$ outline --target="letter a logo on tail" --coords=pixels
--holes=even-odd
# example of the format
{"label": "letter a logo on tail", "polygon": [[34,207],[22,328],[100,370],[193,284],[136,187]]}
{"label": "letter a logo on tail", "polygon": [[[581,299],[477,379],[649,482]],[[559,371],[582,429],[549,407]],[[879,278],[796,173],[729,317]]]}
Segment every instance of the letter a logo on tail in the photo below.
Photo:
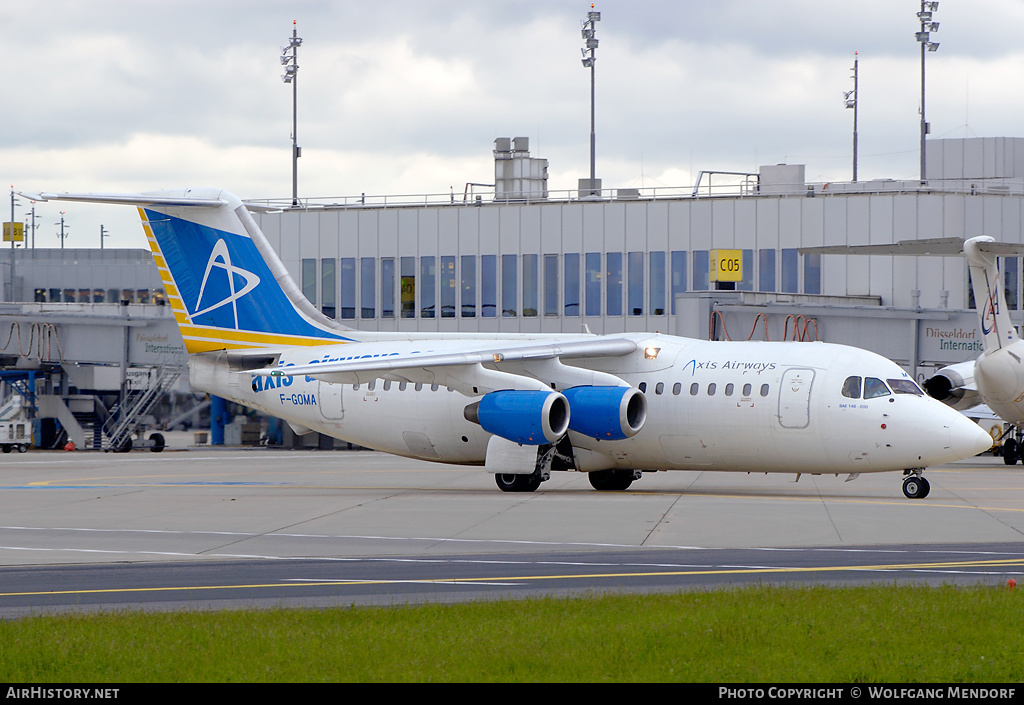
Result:
{"label": "letter a logo on tail", "polygon": [[[224,239],[219,239],[215,245],[208,261],[193,315],[195,317],[222,307],[231,303],[234,315],[235,329],[239,328],[237,300],[251,291],[260,283],[260,277],[254,273],[233,265]],[[221,300],[200,310],[204,294],[211,272],[215,268],[223,270],[227,275],[228,294]],[[235,285],[235,275],[241,276],[245,281],[241,289],[236,292]]]}

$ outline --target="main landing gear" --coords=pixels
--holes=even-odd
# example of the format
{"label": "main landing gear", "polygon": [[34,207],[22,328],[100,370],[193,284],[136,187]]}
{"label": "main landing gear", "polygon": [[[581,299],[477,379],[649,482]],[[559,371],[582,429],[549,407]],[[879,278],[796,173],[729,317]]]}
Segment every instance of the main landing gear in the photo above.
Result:
{"label": "main landing gear", "polygon": [[1024,461],[1024,435],[1019,428],[1013,427],[1006,434],[1010,436],[1002,443],[1000,450],[1003,458],[1004,464],[1009,465],[1014,465],[1019,459]]}
{"label": "main landing gear", "polygon": [[533,492],[539,487],[544,478],[536,471],[531,474],[495,474],[496,483],[499,489],[506,492]]}
{"label": "main landing gear", "polygon": [[909,469],[904,471],[905,478],[903,484],[903,492],[906,497],[912,499],[923,499],[930,493],[930,483],[922,475],[923,469]]}
{"label": "main landing gear", "polygon": [[600,491],[624,491],[631,485],[633,481],[638,479],[642,476],[640,471],[626,469],[626,470],[615,469],[611,470],[592,471],[588,473],[588,478],[593,488]]}
{"label": "main landing gear", "polygon": [[[600,491],[623,491],[629,488],[633,482],[641,477],[642,471],[613,469],[613,470],[592,471],[586,474],[593,488]],[[534,492],[546,478],[539,470],[531,474],[495,474],[495,481],[500,490],[507,492]]]}
{"label": "main landing gear", "polygon": [[[572,471],[576,469],[572,453],[572,447],[564,437],[557,444],[539,446],[534,472],[527,474],[495,473],[495,481],[498,488],[505,492],[532,492],[538,489],[541,483],[549,479],[551,470]],[[626,469],[609,469],[588,472],[588,478],[593,488],[600,491],[623,491],[629,488],[634,481],[640,479],[642,472],[638,470]]]}

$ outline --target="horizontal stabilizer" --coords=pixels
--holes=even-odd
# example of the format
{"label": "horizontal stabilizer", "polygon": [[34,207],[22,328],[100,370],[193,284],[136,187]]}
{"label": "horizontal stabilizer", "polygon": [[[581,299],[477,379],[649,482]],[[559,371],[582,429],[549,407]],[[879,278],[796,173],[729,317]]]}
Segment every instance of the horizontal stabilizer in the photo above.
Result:
{"label": "horizontal stabilizer", "polygon": [[[19,195],[29,200],[38,202],[61,201],[140,206],[214,208],[228,205],[230,201],[223,198],[209,196],[218,192],[213,189],[201,189],[202,196],[194,189],[181,190],[180,195],[174,192],[162,191],[158,193],[90,193],[44,192],[36,193],[18,192]],[[248,210],[254,212],[279,212],[282,208],[243,202]]]}
{"label": "horizontal stabilizer", "polygon": [[168,196],[165,192],[160,195],[149,195],[141,193],[131,194],[96,193],[29,193],[19,192],[20,195],[29,200],[45,202],[50,201],[66,201],[144,206],[150,205],[161,206],[194,207],[220,207],[227,204],[227,200],[194,197],[189,195],[190,191],[184,191],[181,196]]}
{"label": "horizontal stabilizer", "polygon": [[[931,238],[900,241],[892,244],[831,246],[799,248],[798,252],[805,255],[816,254],[829,255],[834,254],[857,255],[920,256],[955,256],[964,254],[964,238],[953,237],[949,238]],[[1024,245],[989,241],[979,241],[978,250],[998,256],[1012,256],[1024,254]]]}

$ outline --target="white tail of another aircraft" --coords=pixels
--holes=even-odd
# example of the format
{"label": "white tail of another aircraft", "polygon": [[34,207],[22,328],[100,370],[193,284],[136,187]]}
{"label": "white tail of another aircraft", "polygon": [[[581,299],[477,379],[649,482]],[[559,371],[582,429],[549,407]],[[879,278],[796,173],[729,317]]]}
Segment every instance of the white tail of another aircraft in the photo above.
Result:
{"label": "white tail of another aircraft", "polygon": [[1017,341],[1018,335],[1010,319],[1006,303],[1002,277],[998,267],[997,254],[1000,248],[992,237],[983,236],[965,240],[963,247],[963,252],[969,263],[971,281],[983,337],[983,346],[985,354],[990,354]]}

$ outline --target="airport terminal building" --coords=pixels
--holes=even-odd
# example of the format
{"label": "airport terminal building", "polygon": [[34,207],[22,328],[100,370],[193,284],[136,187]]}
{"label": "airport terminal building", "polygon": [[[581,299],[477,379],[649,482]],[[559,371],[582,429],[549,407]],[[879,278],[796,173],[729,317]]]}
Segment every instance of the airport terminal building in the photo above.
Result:
{"label": "airport terminal building", "polygon": [[[546,161],[530,158],[526,139],[496,140],[494,191],[422,198],[419,202],[389,202],[385,199],[310,199],[298,207],[259,215],[260,225],[307,297],[327,315],[353,327],[369,330],[551,333],[657,331],[693,337],[820,340],[853,343],[875,350],[917,371],[974,357],[981,349],[965,261],[958,257],[803,256],[799,248],[832,245],[886,244],[908,239],[989,235],[1008,242],[1021,242],[1024,202],[1024,139],[998,138],[932,140],[928,144],[928,180],[806,183],[802,165],[772,165],[748,175],[701,173],[701,182],[689,189],[628,189],[556,193],[546,190]],[[739,282],[713,281],[711,263],[722,250],[738,251],[743,273]],[[1006,295],[1016,321],[1021,321],[1021,258],[1006,258]]]}
{"label": "airport terminal building", "polygon": [[[982,347],[964,258],[824,255],[802,254],[801,248],[838,245],[888,244],[908,239],[986,236],[1021,244],[1024,227],[1024,138],[945,139],[928,141],[927,180],[808,183],[802,165],[769,165],[749,174],[702,171],[696,185],[685,188],[579,190],[559,193],[547,189],[547,161],[531,156],[525,137],[494,141],[494,184],[467,183],[462,193],[415,197],[359,197],[255,202],[257,221],[307,298],[328,316],[357,329],[384,331],[575,333],[659,332],[708,339],[817,340],[858,345],[893,359],[922,381],[940,366],[975,358]],[[46,368],[51,390],[124,393],[126,381],[137,370],[181,368],[186,357],[150,254],[142,250],[17,250],[1,249],[0,268],[4,298],[0,332],[11,328],[1,355],[7,370]],[[1004,258],[1006,299],[1015,323],[1024,321],[1021,257]],[[31,347],[33,325],[59,344]],[[716,276],[716,264],[728,260],[735,276]]]}

